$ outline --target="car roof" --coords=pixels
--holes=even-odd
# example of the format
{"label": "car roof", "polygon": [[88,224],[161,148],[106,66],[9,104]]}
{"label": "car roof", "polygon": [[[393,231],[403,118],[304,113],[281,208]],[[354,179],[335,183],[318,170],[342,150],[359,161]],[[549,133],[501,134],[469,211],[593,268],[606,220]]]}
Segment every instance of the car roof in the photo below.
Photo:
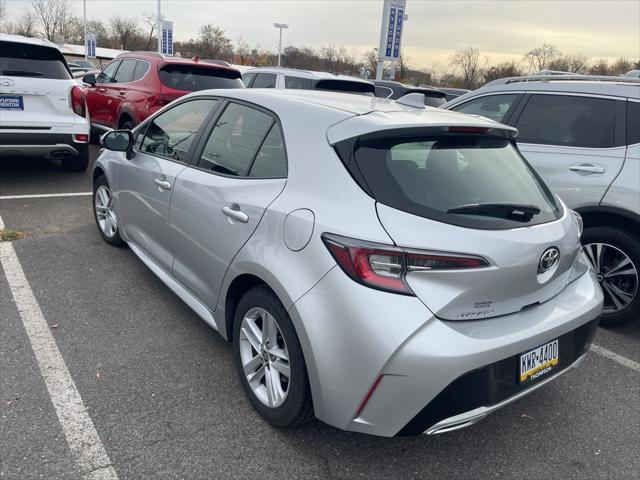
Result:
{"label": "car roof", "polygon": [[243,73],[280,73],[297,77],[321,80],[328,79],[351,81],[370,84],[371,82],[360,78],[347,75],[336,74],[327,72],[315,71],[299,69],[295,69],[282,67],[254,67]]}
{"label": "car roof", "polygon": [[54,43],[48,40],[42,38],[24,37],[26,36],[8,34],[0,33],[0,41],[4,41],[18,43],[42,46],[46,47],[53,48],[60,50],[58,46]]}
{"label": "car roof", "polygon": [[502,91],[506,92],[515,91],[546,91],[589,94],[640,98],[640,83],[633,79],[626,80],[622,77],[611,77],[611,80],[603,79],[590,79],[586,75],[583,80],[573,77],[564,79],[558,76],[537,79],[533,77],[522,77],[521,81],[517,76],[508,83],[491,83],[456,99],[456,103],[461,99],[475,96],[480,93],[497,92]]}
{"label": "car roof", "polygon": [[387,99],[336,92],[303,90],[245,89],[195,91],[190,97],[202,95],[215,95],[253,103],[273,111],[281,117],[288,116],[298,122],[302,115],[317,119],[322,117],[324,111],[334,111],[328,118],[335,119],[335,112],[340,112],[339,117],[350,122],[348,127],[334,129],[330,143],[362,134],[381,130],[425,126],[462,126],[483,127],[504,130],[515,133],[515,129],[479,116],[468,115],[432,107],[417,108]]}

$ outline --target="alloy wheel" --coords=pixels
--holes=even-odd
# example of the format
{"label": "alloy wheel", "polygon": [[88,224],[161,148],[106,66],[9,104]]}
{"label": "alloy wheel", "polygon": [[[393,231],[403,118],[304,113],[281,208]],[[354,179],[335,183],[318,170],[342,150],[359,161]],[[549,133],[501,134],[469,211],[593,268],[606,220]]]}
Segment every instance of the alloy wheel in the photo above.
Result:
{"label": "alloy wheel", "polygon": [[112,204],[112,194],[108,187],[104,185],[100,185],[96,191],[94,205],[97,220],[100,228],[105,236],[112,238],[117,234],[117,219]]}
{"label": "alloy wheel", "polygon": [[605,296],[603,313],[616,313],[623,310],[632,303],[638,291],[639,278],[638,269],[631,259],[621,250],[611,245],[604,243],[591,243],[584,246],[585,252],[595,270]]}
{"label": "alloy wheel", "polygon": [[254,395],[265,405],[272,408],[276,408],[282,405],[286,399],[289,389],[291,376],[288,350],[281,331],[274,317],[263,308],[256,307],[249,310],[242,320],[239,339],[240,357],[245,377]]}

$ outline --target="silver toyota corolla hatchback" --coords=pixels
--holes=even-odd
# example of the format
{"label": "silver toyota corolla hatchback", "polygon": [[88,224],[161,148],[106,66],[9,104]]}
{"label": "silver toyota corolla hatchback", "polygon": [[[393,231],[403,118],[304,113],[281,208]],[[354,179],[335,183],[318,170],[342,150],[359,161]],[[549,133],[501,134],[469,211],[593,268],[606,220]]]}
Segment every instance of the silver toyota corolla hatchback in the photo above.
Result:
{"label": "silver toyota corolla hatchback", "polygon": [[109,244],[126,245],[179,297],[233,345],[240,381],[254,408],[273,426],[294,426],[313,416],[341,429],[386,436],[444,432],[467,426],[581,363],[591,342],[604,297],[579,245],[581,219],[552,194],[519,153],[515,144],[516,129],[485,119],[424,107],[423,99],[405,98],[404,103],[339,93],[260,90],[200,91],[173,102],[133,131],[114,131],[102,137],[106,150],[95,163],[93,204],[99,232]]}

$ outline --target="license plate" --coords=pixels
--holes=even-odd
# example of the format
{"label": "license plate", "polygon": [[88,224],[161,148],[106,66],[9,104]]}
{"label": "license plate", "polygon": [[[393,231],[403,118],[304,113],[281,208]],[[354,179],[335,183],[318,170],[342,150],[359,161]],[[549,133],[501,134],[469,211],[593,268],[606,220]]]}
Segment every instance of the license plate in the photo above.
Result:
{"label": "license plate", "polygon": [[520,355],[519,368],[519,379],[520,383],[525,383],[539,378],[550,373],[559,362],[559,343],[557,339]]}
{"label": "license plate", "polygon": [[0,95],[0,110],[24,110],[24,104],[22,96],[8,95]]}

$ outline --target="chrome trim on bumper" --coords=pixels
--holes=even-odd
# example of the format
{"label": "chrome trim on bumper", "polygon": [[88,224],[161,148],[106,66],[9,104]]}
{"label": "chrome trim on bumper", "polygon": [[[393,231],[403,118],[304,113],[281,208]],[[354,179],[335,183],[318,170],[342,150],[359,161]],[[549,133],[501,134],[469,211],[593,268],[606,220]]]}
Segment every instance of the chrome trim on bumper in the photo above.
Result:
{"label": "chrome trim on bumper", "polygon": [[437,423],[424,432],[423,434],[432,435],[449,432],[470,426],[478,422],[491,413],[531,393],[567,372],[580,365],[587,355],[584,353],[569,366],[556,374],[517,394],[489,407],[482,406],[470,411],[448,418]]}

